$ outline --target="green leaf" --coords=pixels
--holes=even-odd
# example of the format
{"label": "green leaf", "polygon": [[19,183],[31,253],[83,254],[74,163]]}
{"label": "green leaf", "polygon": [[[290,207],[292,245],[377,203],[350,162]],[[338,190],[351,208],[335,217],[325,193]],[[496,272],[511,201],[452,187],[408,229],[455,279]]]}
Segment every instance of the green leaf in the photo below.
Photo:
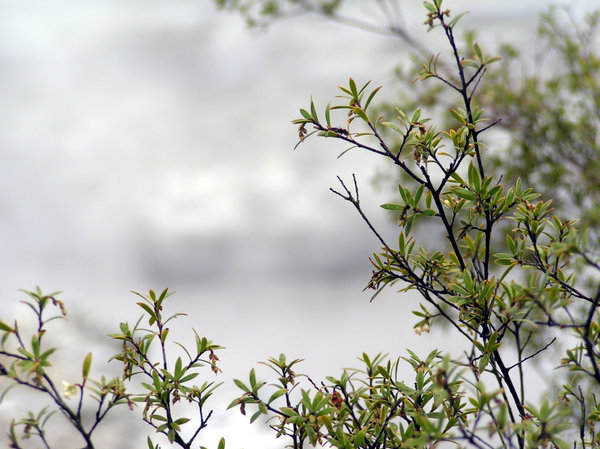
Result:
{"label": "green leaf", "polygon": [[405,236],[404,232],[400,232],[399,235],[399,251],[403,256],[405,252]]}
{"label": "green leaf", "polygon": [[478,43],[475,42],[473,45],[473,48],[476,55],[479,60],[483,62],[483,57],[481,49],[478,44]]}
{"label": "green leaf", "polygon": [[419,202],[425,187],[424,183],[423,185],[422,183],[415,194],[412,204],[415,208],[418,208],[418,204]]}
{"label": "green leaf", "polygon": [[407,234],[409,234],[415,221],[416,217],[414,214],[407,219],[405,224],[404,227],[404,232]]}
{"label": "green leaf", "polygon": [[292,408],[286,407],[282,407],[279,409],[281,413],[288,417],[294,416],[298,416],[298,413],[294,410]]}
{"label": "green leaf", "polygon": [[37,335],[33,335],[31,340],[32,350],[34,355],[38,356],[40,347],[39,346],[39,340]]}
{"label": "green leaf", "polygon": [[154,311],[148,304],[141,302],[137,302],[136,304],[143,309],[152,317],[154,317],[156,320],[156,316]]}
{"label": "green leaf", "polygon": [[350,90],[352,97],[356,100],[358,100],[358,92],[355,81],[351,78],[349,80],[349,84]]}
{"label": "green leaf", "polygon": [[429,12],[434,13],[436,12],[436,10],[435,6],[431,3],[426,1],[425,3],[424,1],[424,6]]}
{"label": "green leaf", "polygon": [[489,363],[490,357],[492,355],[488,354],[484,354],[481,358],[478,365],[478,370],[479,374],[483,373],[483,372]]}
{"label": "green leaf", "polygon": [[311,114],[313,118],[317,123],[319,122],[317,113],[312,97],[311,98],[310,106],[311,110]]}
{"label": "green leaf", "polygon": [[410,204],[411,202],[412,196],[407,188],[405,188],[401,185],[399,185],[399,191],[403,200],[405,203],[406,204]]}
{"label": "green leaf", "polygon": [[[341,91],[342,89],[342,91],[350,96],[352,96],[352,92],[346,88],[342,86],[338,86]],[[334,106],[333,109],[342,108],[351,108],[348,106]]]}
{"label": "green leaf", "polygon": [[516,254],[517,250],[517,244],[513,238],[507,233],[506,237],[507,245],[509,249],[513,255]]}
{"label": "green leaf", "polygon": [[181,376],[183,373],[182,366],[182,362],[181,357],[178,357],[175,364],[174,373],[174,377],[177,378],[181,377]]}
{"label": "green leaf", "polygon": [[302,416],[298,415],[296,415],[288,418],[286,421],[291,424],[302,425],[306,420],[306,418]]}
{"label": "green leaf", "polygon": [[450,109],[450,114],[458,121],[462,124],[466,124],[466,120],[464,116],[454,109]]}
{"label": "green leaf", "polygon": [[472,187],[475,192],[479,192],[481,187],[481,179],[478,172],[473,163],[470,163],[468,169],[468,176],[469,186]]}
{"label": "green leaf", "polygon": [[288,390],[285,388],[281,388],[273,393],[266,403],[270,404],[271,403],[280,397],[286,394]]}
{"label": "green leaf", "polygon": [[123,335],[127,336],[131,335],[130,334],[128,323],[124,322],[121,322],[120,325],[120,329]]}
{"label": "green leaf", "polygon": [[311,122],[313,122],[313,118],[309,112],[304,109],[300,109],[300,112],[303,117]]}
{"label": "green leaf", "polygon": [[89,352],[84,359],[82,370],[82,374],[84,379],[87,379],[90,369],[92,361],[92,352]]}
{"label": "green leaf", "polygon": [[154,414],[152,416],[152,419],[157,420],[163,422],[168,422],[168,419],[162,415]]}
{"label": "green leaf", "polygon": [[6,324],[0,320],[0,330],[7,332],[14,332],[14,329]]}
{"label": "green leaf", "polygon": [[189,381],[195,378],[200,374],[198,373],[191,373],[185,376],[184,376],[180,379],[179,380],[180,383],[184,383]]}
{"label": "green leaf", "polygon": [[488,65],[498,61],[501,61],[503,58],[499,56],[494,56],[496,57],[491,57],[485,60],[484,63],[486,65]]}
{"label": "green leaf", "polygon": [[191,418],[183,417],[174,421],[174,423],[180,426],[181,425],[185,424],[191,420],[189,419]]}
{"label": "green leaf", "polygon": [[327,107],[326,105],[325,114],[326,122],[328,127],[331,127],[330,112],[331,107],[331,103],[328,103]]}
{"label": "green leaf", "polygon": [[419,119],[421,114],[421,110],[419,109],[417,109],[413,114],[412,118],[411,119],[411,123],[414,123],[418,121]]}
{"label": "green leaf", "polygon": [[355,114],[358,116],[363,120],[368,123],[370,123],[369,119],[364,110],[358,107],[354,107],[352,110],[354,114]]}
{"label": "green leaf", "polygon": [[368,82],[364,84],[360,90],[358,91],[359,99],[360,100],[361,100],[367,87],[370,85],[371,81],[368,81]]}
{"label": "green leaf", "polygon": [[392,123],[388,122],[382,122],[381,124],[392,129],[398,133],[402,135],[403,135],[403,131],[396,125]]}
{"label": "green leaf", "polygon": [[471,201],[475,201],[477,200],[477,196],[472,192],[464,188],[460,187],[452,187],[452,191],[458,196],[467,200]]}
{"label": "green leaf", "polygon": [[450,28],[454,28],[458,21],[467,14],[469,13],[467,12],[462,12],[464,13],[460,13],[453,18],[448,24],[448,25]]}
{"label": "green leaf", "polygon": [[399,204],[391,203],[387,203],[380,205],[380,207],[389,210],[403,210],[405,206]]}
{"label": "green leaf", "polygon": [[479,70],[480,64],[481,63],[477,63],[477,62],[470,59],[464,59],[462,60],[461,61],[461,65],[474,68]]}
{"label": "green leaf", "polygon": [[380,86],[378,87],[372,91],[367,100],[364,106],[364,110],[366,111],[369,105],[374,97],[377,93],[382,87],[383,86]]}
{"label": "green leaf", "polygon": [[454,182],[458,183],[456,184],[464,185],[466,184],[464,180],[458,175],[459,174],[455,172],[450,175],[450,179]]}
{"label": "green leaf", "polygon": [[234,379],[234,382],[236,386],[245,392],[249,392],[250,390],[243,382],[237,379]]}

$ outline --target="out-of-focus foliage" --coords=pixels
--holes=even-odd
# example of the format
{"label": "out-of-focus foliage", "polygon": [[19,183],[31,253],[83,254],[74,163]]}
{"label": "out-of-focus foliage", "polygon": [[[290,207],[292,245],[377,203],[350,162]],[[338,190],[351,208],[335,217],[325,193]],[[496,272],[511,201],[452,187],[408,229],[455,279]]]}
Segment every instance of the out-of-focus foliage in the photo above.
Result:
{"label": "out-of-focus foliage", "polygon": [[308,14],[313,14],[334,21],[372,32],[380,34],[397,36],[411,48],[422,54],[427,54],[428,50],[421,44],[420,40],[411,35],[403,24],[403,18],[401,4],[398,0],[360,0],[356,1],[348,0],[214,0],[219,8],[240,13],[244,18],[250,27],[265,28],[280,20]]}
{"label": "out-of-focus foliage", "polygon": [[500,126],[511,136],[509,145],[494,155],[496,170],[505,176],[506,181],[513,181],[520,176],[528,185],[535,185],[546,199],[553,198],[555,206],[568,215],[578,216],[598,232],[600,228],[600,57],[598,51],[598,28],[600,16],[598,12],[590,13],[582,19],[575,18],[569,8],[551,8],[540,20],[538,44],[538,58],[529,65],[524,60],[525,56],[509,45],[504,46],[502,52],[505,62],[491,70],[482,91],[481,101],[491,116],[501,118]]}
{"label": "out-of-focus foliage", "polygon": [[[598,31],[600,15],[598,11],[576,15],[574,8],[551,6],[540,18],[535,44],[523,51],[511,43],[509,36],[500,45],[497,53],[504,58],[504,63],[486,68],[486,82],[480,88],[479,103],[491,118],[501,118],[498,128],[508,138],[508,145],[496,149],[492,157],[495,173],[508,183],[521,178],[526,185],[536,185],[546,199],[553,198],[555,209],[580,217],[582,227],[590,227],[595,236],[600,230],[600,142],[598,136],[600,125],[600,61]],[[398,103],[407,109],[419,107],[427,111],[448,106],[453,101],[440,86],[422,89],[412,83],[424,60],[432,56],[432,52],[423,46],[419,35],[410,33],[404,24],[401,0],[370,0],[357,3],[350,0],[215,0],[220,7],[241,12],[251,25],[264,27],[291,16],[308,13],[316,14],[370,31],[398,36],[407,45],[403,48],[414,56],[416,63],[412,68],[404,64],[398,71],[398,98],[377,105],[383,111],[391,111]],[[476,35],[466,30],[465,40],[471,47]],[[439,66],[448,67],[448,58],[443,55],[437,62]],[[390,173],[383,171],[383,184]],[[486,41],[485,33],[479,30],[482,39]],[[471,49],[464,56],[473,57]],[[370,12],[365,20],[364,10]]]}

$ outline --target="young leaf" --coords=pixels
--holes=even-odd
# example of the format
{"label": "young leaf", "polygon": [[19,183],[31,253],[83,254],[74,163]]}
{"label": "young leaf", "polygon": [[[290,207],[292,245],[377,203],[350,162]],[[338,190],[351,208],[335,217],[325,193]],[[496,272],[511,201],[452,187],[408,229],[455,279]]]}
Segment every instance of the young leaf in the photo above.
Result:
{"label": "young leaf", "polygon": [[367,100],[364,106],[364,110],[366,111],[369,105],[374,97],[377,93],[382,87],[383,86],[380,86],[378,87],[372,91]]}
{"label": "young leaf", "polygon": [[358,100],[358,93],[355,81],[351,78],[349,80],[349,85],[351,93],[352,96],[354,100]]}
{"label": "young leaf", "polygon": [[311,122],[313,122],[313,118],[309,112],[304,109],[300,109],[300,112],[303,117]]}
{"label": "young leaf", "polygon": [[358,107],[354,107],[352,110],[354,114],[355,114],[361,118],[363,120],[368,123],[370,122],[369,119],[364,110]]}
{"label": "young leaf", "polygon": [[312,119],[313,117],[314,121],[318,123],[319,122],[317,112],[312,98],[311,96],[311,100],[310,104]]}
{"label": "young leaf", "polygon": [[84,359],[82,370],[83,379],[87,379],[90,369],[92,361],[92,354],[93,353],[89,352]]}
{"label": "young leaf", "polygon": [[478,43],[475,42],[473,45],[473,48],[476,55],[478,59],[482,62],[483,62],[483,57],[481,49],[478,44]]}
{"label": "young leaf", "polygon": [[382,204],[380,207],[385,209],[388,210],[403,210],[405,206],[399,204],[391,203],[384,203],[386,204]]}
{"label": "young leaf", "polygon": [[14,329],[9,326],[0,320],[0,329],[1,331],[10,332],[14,332]]}

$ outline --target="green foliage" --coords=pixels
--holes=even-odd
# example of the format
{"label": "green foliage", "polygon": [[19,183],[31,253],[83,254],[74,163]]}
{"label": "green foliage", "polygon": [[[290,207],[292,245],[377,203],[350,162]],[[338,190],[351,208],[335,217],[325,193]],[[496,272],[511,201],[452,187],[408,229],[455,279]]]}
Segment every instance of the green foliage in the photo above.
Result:
{"label": "green foliage", "polygon": [[[372,359],[365,353],[360,359],[363,367],[344,371],[339,378],[330,377],[319,385],[303,374],[296,374],[294,366],[300,359],[287,363],[284,354],[277,359],[271,358],[266,364],[277,374],[277,382],[268,385],[263,381],[257,381],[253,370],[250,375],[249,386],[236,379],[236,384],[245,394],[233,401],[230,407],[238,406],[245,415],[247,405],[257,409],[250,421],[262,415],[268,415],[271,428],[277,432],[277,436],[287,436],[291,443],[289,447],[300,448],[306,444],[342,448],[420,447],[445,440],[447,433],[470,413],[458,393],[459,383],[448,359],[440,360],[438,352],[434,350],[424,361],[412,352],[409,358],[392,361],[379,354]],[[400,361],[409,362],[414,372],[414,387],[410,387],[398,376]],[[452,408],[445,407],[444,402],[452,403]]]}
{"label": "green foliage", "polygon": [[[39,288],[34,292],[25,292],[30,298],[23,302],[32,310],[38,327],[30,338],[25,338],[16,321],[12,327],[0,320],[1,343],[0,354],[10,361],[10,366],[0,365],[0,373],[13,383],[2,393],[2,399],[14,386],[26,387],[46,395],[53,403],[36,414],[29,412],[26,418],[12,421],[8,435],[13,448],[23,448],[22,440],[36,436],[46,448],[50,448],[46,430],[50,418],[58,411],[67,418],[70,424],[85,442],[87,448],[91,449],[95,447],[92,435],[111,409],[119,404],[127,404],[132,411],[136,403],[144,404],[142,419],[171,442],[183,448],[191,448],[200,431],[206,427],[213,412],[206,409],[206,403],[220,384],[208,379],[199,384],[193,383],[206,367],[215,375],[219,373],[217,351],[222,348],[194,332],[194,351],[180,343],[174,342],[185,354],[185,361],[179,355],[172,364],[168,359],[177,353],[170,345],[168,323],[181,314],[175,314],[163,319],[163,303],[170,294],[166,288],[158,295],[151,289],[147,296],[136,294],[143,300],[137,303],[145,313],[132,327],[126,322],[120,323],[120,333],[110,334],[111,338],[122,342],[122,350],[112,358],[123,364],[123,375],[109,380],[102,376],[98,381],[90,377],[93,356],[90,352],[84,358],[81,370],[81,382],[74,384],[62,381],[62,392],[48,371],[51,356],[58,348],[46,348],[42,343],[48,331],[48,322],[67,316],[64,303],[56,298],[57,292],[45,296]],[[198,418],[198,423],[190,423],[189,405],[195,407]],[[61,314],[47,317],[50,306],[58,307]],[[91,409],[95,418],[88,424],[83,416]],[[148,436],[148,449],[160,449]],[[152,356],[157,345],[160,355],[157,361]],[[149,328],[139,326],[146,318]],[[90,407],[86,395],[97,405]],[[224,449],[225,443],[222,439],[218,447]],[[186,440],[185,430],[192,432]],[[140,377],[141,382],[133,382]]]}
{"label": "green foliage", "polygon": [[[92,363],[91,352],[86,356],[82,364],[81,379],[78,383],[72,384],[62,380],[62,389],[47,371],[52,366],[51,357],[58,348],[45,346],[49,322],[66,317],[67,313],[63,301],[57,299],[58,291],[45,296],[38,287],[35,292],[25,291],[29,299],[21,301],[30,308],[37,326],[30,336],[23,334],[16,320],[12,326],[0,320],[1,343],[0,354],[4,358],[0,364],[0,375],[10,380],[12,384],[2,393],[1,400],[13,388],[17,386],[25,387],[39,392],[47,396],[53,402],[52,409],[46,407],[37,413],[29,412],[27,417],[19,420],[13,419],[9,431],[10,446],[17,449],[23,448],[17,429],[22,428],[22,438],[27,439],[36,436],[46,448],[50,447],[48,442],[46,429],[50,418],[58,411],[64,416],[89,448],[93,448],[92,435],[110,410],[120,404],[133,405],[125,391],[124,381],[117,377],[109,380],[102,376],[98,379],[94,379],[89,376]],[[85,423],[83,417],[85,408],[92,408],[95,419],[90,423]],[[61,312],[57,315],[50,315],[52,307],[56,308]]]}
{"label": "green foliage", "polygon": [[[508,144],[496,149],[488,156],[490,173],[501,177],[506,186],[520,178],[525,185],[535,185],[545,199],[552,199],[555,209],[565,215],[575,215],[581,219],[580,227],[591,229],[596,236],[600,225],[600,178],[600,150],[597,133],[600,126],[600,57],[597,48],[600,11],[593,11],[581,17],[575,14],[574,8],[552,6],[540,18],[535,55],[523,54],[509,42],[501,43],[499,53],[503,64],[488,65],[494,58],[486,59],[472,32],[463,33],[467,46],[463,52],[463,64],[474,67],[485,61],[486,80],[478,86],[478,104],[496,124],[496,129],[508,138]],[[406,105],[413,104],[429,110],[441,111],[454,106],[443,85],[422,87],[411,82],[420,75],[424,53],[420,51],[413,68],[405,66],[398,70],[398,80],[403,85],[401,102]],[[435,72],[437,66],[449,67],[449,59],[436,54],[427,65],[428,72]],[[454,114],[444,120],[445,126],[454,127],[456,123],[464,124],[460,116]],[[377,105],[381,114],[393,112],[396,102]],[[450,80],[455,74],[445,73]]]}
{"label": "green foliage", "polygon": [[[178,356],[173,364],[169,362],[169,355],[176,353],[168,347],[169,339],[169,327],[166,326],[170,321],[183,314],[179,313],[172,315],[165,319],[163,315],[163,303],[170,294],[167,288],[158,295],[151,289],[147,296],[136,293],[142,300],[138,305],[145,313],[132,327],[126,321],[120,324],[120,333],[110,334],[111,338],[122,341],[122,351],[112,358],[123,363],[123,381],[131,381],[134,376],[141,376],[142,392],[128,392],[132,402],[144,403],[143,420],[159,433],[165,435],[170,443],[174,443],[183,448],[191,448],[200,431],[206,427],[213,412],[206,409],[206,402],[221,384],[213,381],[205,381],[200,385],[191,382],[201,374],[201,368],[208,367],[215,375],[219,373],[217,351],[222,348],[204,337],[200,337],[194,329],[193,353],[186,346],[177,342],[172,342],[183,350],[186,356],[186,362]],[[197,410],[199,422],[189,438],[185,438],[183,428],[192,420],[185,414],[190,409],[182,407],[178,415],[175,407],[182,404],[193,405]],[[156,362],[151,356],[154,346],[158,346],[160,357]],[[141,322],[147,319],[150,329],[140,327]],[[156,447],[148,437],[148,449]]]}
{"label": "green foliage", "polygon": [[214,0],[219,8],[234,10],[240,12],[250,26],[264,26],[274,19],[286,17],[300,13],[315,12],[331,16],[335,14],[343,0],[256,0],[255,0]]}
{"label": "green foliage", "polygon": [[[507,148],[497,154],[494,160],[497,171],[505,174],[507,182],[519,177],[529,184],[537,186],[547,199],[553,198],[555,205],[567,214],[580,214],[584,224],[597,230],[600,225],[600,161],[600,148],[597,135],[600,123],[600,57],[596,49],[598,27],[600,16],[598,11],[587,15],[583,20],[575,18],[572,10],[565,8],[552,8],[540,18],[539,37],[542,49],[536,71],[517,77],[515,67],[519,62],[519,53],[513,48],[504,48],[502,52],[505,62],[490,73],[490,79],[483,88],[482,101],[492,115],[503,118],[500,125],[509,132],[511,140]],[[552,72],[536,73],[544,65],[558,68]]]}

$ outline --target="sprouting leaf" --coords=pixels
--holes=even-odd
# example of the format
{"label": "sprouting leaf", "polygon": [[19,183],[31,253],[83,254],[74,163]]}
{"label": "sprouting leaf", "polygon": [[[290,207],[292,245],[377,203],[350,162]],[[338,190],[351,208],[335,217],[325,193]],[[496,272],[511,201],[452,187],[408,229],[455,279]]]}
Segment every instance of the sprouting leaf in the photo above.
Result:
{"label": "sprouting leaf", "polygon": [[404,230],[406,234],[409,234],[411,230],[415,220],[417,216],[415,215],[411,215],[413,216],[408,217],[404,226]]}
{"label": "sprouting leaf", "polygon": [[304,109],[300,109],[300,112],[303,117],[308,120],[312,122],[313,120],[313,118],[309,112]]}
{"label": "sprouting leaf", "polygon": [[382,87],[383,86],[380,86],[378,87],[372,91],[367,100],[364,106],[364,110],[366,111],[369,105],[374,97],[377,93]]}
{"label": "sprouting leaf", "polygon": [[160,335],[160,339],[163,344],[165,342],[169,332],[169,328],[164,328],[161,333]]}
{"label": "sprouting leaf", "polygon": [[413,114],[412,118],[411,119],[411,123],[414,123],[418,121],[419,119],[421,114],[421,110],[419,109],[417,109]]}
{"label": "sprouting leaf", "polygon": [[0,321],[0,329],[1,331],[10,332],[14,332],[14,329],[6,324],[4,322]]}
{"label": "sprouting leaf", "polygon": [[237,379],[234,379],[234,382],[236,386],[245,392],[249,392],[250,391],[248,387],[241,381]]}
{"label": "sprouting leaf", "polygon": [[465,16],[469,12],[462,12],[464,13],[460,13],[453,18],[448,24],[448,25],[450,28],[454,28],[455,26],[461,18]]}
{"label": "sprouting leaf", "polygon": [[464,188],[460,187],[453,187],[452,190],[455,194],[461,198],[463,198],[470,201],[476,201],[477,199],[477,195],[472,192]]}
{"label": "sprouting leaf", "polygon": [[393,203],[384,203],[386,204],[382,204],[380,207],[385,209],[388,210],[402,210],[406,207],[404,206],[399,204]]}
{"label": "sprouting leaf", "polygon": [[462,60],[461,61],[461,65],[478,69],[480,67],[480,63],[477,63],[477,62],[470,59],[464,59]]}
{"label": "sprouting leaf", "polygon": [[475,53],[479,60],[483,62],[483,57],[481,49],[479,45],[475,42],[473,45],[473,48]]}
{"label": "sprouting leaf", "polygon": [[392,129],[398,133],[402,135],[403,133],[403,131],[396,125],[392,123],[388,122],[382,122],[381,124]]}
{"label": "sprouting leaf", "polygon": [[92,361],[92,352],[89,352],[84,359],[82,370],[82,374],[84,379],[87,379],[90,369]]}
{"label": "sprouting leaf", "polygon": [[417,208],[423,192],[425,187],[425,185],[423,184],[421,184],[414,196],[413,201],[412,203],[415,208]]}
{"label": "sprouting leaf", "polygon": [[312,97],[311,99],[310,105],[311,111],[311,115],[315,122],[319,122],[317,113]]}
{"label": "sprouting leaf", "polygon": [[454,109],[450,109],[449,111],[452,116],[458,121],[462,124],[466,124],[466,120],[464,116]]}
{"label": "sprouting leaf", "polygon": [[488,65],[498,61],[501,61],[503,58],[499,56],[495,56],[497,57],[491,57],[485,60],[484,63],[486,65]]}
{"label": "sprouting leaf", "polygon": [[491,354],[484,354],[479,361],[478,366],[478,370],[479,374],[483,373],[489,362]]}
{"label": "sprouting leaf", "polygon": [[425,7],[429,12],[434,13],[436,12],[436,10],[435,6],[431,3],[426,1],[424,4]]}
{"label": "sprouting leaf", "polygon": [[355,81],[351,78],[349,79],[349,83],[350,91],[352,96],[356,101],[358,98],[358,92]]}
{"label": "sprouting leaf", "polygon": [[368,123],[370,122],[368,117],[363,109],[358,107],[354,107],[352,110],[354,114],[355,114],[358,116],[363,120]]}
{"label": "sprouting leaf", "polygon": [[267,402],[269,404],[276,400],[278,398],[284,395],[288,390],[285,388],[281,388],[273,393]]}

